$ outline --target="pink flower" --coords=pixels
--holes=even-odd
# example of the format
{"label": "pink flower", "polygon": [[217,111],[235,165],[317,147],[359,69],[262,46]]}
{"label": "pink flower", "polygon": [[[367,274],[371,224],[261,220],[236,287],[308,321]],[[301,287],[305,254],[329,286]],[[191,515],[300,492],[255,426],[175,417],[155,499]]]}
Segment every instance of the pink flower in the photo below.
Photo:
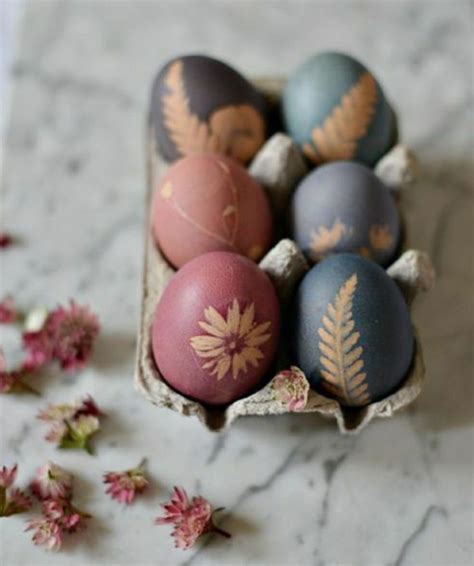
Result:
{"label": "pink flower", "polygon": [[0,249],[3,249],[8,247],[13,243],[13,239],[11,235],[5,232],[0,232]]}
{"label": "pink flower", "polygon": [[7,489],[12,486],[16,479],[18,468],[17,463],[11,468],[9,469],[4,465],[0,471],[0,488]]}
{"label": "pink flower", "polygon": [[164,517],[160,517],[155,520],[155,524],[166,524],[170,523],[174,524],[174,529],[172,535],[175,539],[175,546],[184,550],[191,548],[202,535],[213,532],[218,533],[228,538],[232,535],[216,527],[213,522],[213,512],[212,507],[208,501],[202,497],[195,497],[190,501],[184,488],[175,487],[173,495],[169,503],[162,505],[166,512]]}
{"label": "pink flower", "polygon": [[297,366],[291,366],[290,370],[285,370],[276,375],[272,381],[271,384],[275,400],[279,401],[282,405],[287,407],[291,411],[302,411],[306,406],[308,398],[309,388],[309,384],[303,372]]}
{"label": "pink flower", "polygon": [[13,488],[13,485],[16,479],[18,466],[15,464],[12,468],[8,469],[4,465],[0,471],[0,517],[6,517],[26,511],[31,507],[32,503],[30,498],[18,488]]}
{"label": "pink flower", "polygon": [[100,329],[97,316],[86,307],[81,307],[71,300],[69,308],[60,306],[46,316],[40,328],[23,332],[23,344],[28,353],[26,366],[35,369],[41,367],[54,359],[58,360],[63,369],[71,371],[83,368],[89,359],[92,352],[94,341]]}
{"label": "pink flower", "polygon": [[94,341],[99,332],[99,323],[96,315],[90,311],[87,307],[81,307],[71,300],[69,309],[61,307],[52,312],[48,322],[48,326],[52,336],[53,344],[53,355],[60,363],[62,368],[69,371],[83,368],[89,359],[92,352]]}
{"label": "pink flower", "polygon": [[91,518],[91,515],[78,509],[74,506],[69,498],[57,498],[43,501],[42,511],[44,516],[51,520],[54,520],[60,527],[63,531],[71,534],[87,527],[86,520],[87,519]]}
{"label": "pink flower", "polygon": [[18,317],[18,312],[16,308],[12,297],[8,296],[1,301],[0,302],[0,322],[5,324],[12,323],[16,321]]}
{"label": "pink flower", "polygon": [[144,468],[145,462],[143,459],[137,467],[121,472],[109,472],[104,475],[104,483],[110,485],[105,492],[111,495],[112,499],[117,499],[120,503],[124,503],[128,505],[133,502],[136,495],[142,493],[148,487],[149,482],[145,475],[145,470]]}
{"label": "pink flower", "polygon": [[32,538],[33,542],[37,545],[44,546],[49,550],[60,550],[63,540],[63,532],[58,523],[55,521],[46,517],[39,517],[29,521],[26,531],[31,530],[35,531]]}
{"label": "pink flower", "polygon": [[102,413],[92,397],[88,396],[83,400],[77,401],[73,404],[50,405],[46,410],[42,411],[37,415],[39,419],[52,423],[52,426],[44,438],[49,441],[57,444],[59,448],[81,448],[92,454],[90,443],[91,438],[100,428],[100,422],[99,417]]}
{"label": "pink flower", "polygon": [[72,475],[67,472],[60,466],[51,462],[49,462],[38,469],[36,476],[32,484],[32,491],[39,499],[60,498],[66,498],[71,496],[73,480]]}

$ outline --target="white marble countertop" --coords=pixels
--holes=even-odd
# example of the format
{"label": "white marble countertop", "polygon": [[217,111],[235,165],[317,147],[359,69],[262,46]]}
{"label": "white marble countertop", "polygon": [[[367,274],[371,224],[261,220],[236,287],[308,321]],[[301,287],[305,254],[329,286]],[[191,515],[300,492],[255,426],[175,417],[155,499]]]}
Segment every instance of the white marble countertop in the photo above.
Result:
{"label": "white marble countertop", "polygon": [[[2,254],[0,296],[11,292],[24,307],[42,304],[52,306],[73,297],[98,311],[103,327],[93,364],[80,374],[65,377],[55,370],[40,378],[43,398],[0,397],[0,463],[20,463],[20,481],[27,482],[37,465],[50,458],[78,473],[77,502],[95,515],[94,523],[56,555],[31,545],[22,516],[0,521],[0,562],[4,565],[55,565],[250,564],[467,565],[473,562],[473,395],[471,358],[472,336],[472,61],[472,4],[468,2],[213,2],[63,2],[31,1],[26,9],[12,72],[10,125],[1,149],[6,161],[2,176],[2,224],[22,238],[21,244]],[[366,61],[380,79],[402,118],[403,139],[419,153],[424,178],[408,196],[408,224],[414,245],[431,253],[440,278],[435,289],[415,306],[415,316],[425,348],[428,383],[419,400],[407,413],[373,423],[358,437],[340,437],[335,424],[310,415],[243,419],[222,435],[210,434],[196,421],[149,405],[132,387],[141,272],[145,182],[143,133],[149,88],[154,72],[168,58],[180,52],[202,51],[228,59],[249,75],[285,74],[316,49],[346,50]],[[186,553],[174,549],[168,528],[153,526],[153,519],[175,483],[227,507],[222,525],[234,535],[229,541],[217,539]],[[90,392],[108,413],[94,458],[77,452],[58,452],[43,440],[44,428],[35,422],[35,413],[48,402],[68,401]],[[143,455],[149,458],[153,487],[150,494],[125,511],[105,496],[101,480],[103,471],[133,466]],[[9,331],[2,329],[2,341],[14,343]]]}

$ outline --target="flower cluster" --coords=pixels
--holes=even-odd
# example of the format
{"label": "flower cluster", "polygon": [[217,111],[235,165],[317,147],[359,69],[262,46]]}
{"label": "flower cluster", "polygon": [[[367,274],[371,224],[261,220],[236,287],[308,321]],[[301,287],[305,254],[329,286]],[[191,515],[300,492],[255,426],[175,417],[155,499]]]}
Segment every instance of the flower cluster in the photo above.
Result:
{"label": "flower cluster", "polygon": [[90,443],[91,438],[100,428],[100,417],[102,413],[92,397],[89,396],[84,399],[79,400],[72,404],[51,405],[46,409],[42,411],[38,414],[38,419],[51,423],[51,427],[45,437],[47,441],[55,443],[61,448],[65,449],[76,448],[82,449],[92,454],[92,449]]}
{"label": "flower cluster", "polygon": [[271,383],[274,399],[278,401],[290,411],[302,411],[306,407],[309,391],[309,384],[303,372],[297,366],[292,366],[289,370],[282,371],[275,376]]}
{"label": "flower cluster", "polygon": [[149,482],[145,475],[145,460],[142,460],[137,467],[121,472],[108,472],[104,474],[104,483],[109,485],[106,492],[111,495],[112,499],[115,499],[122,503],[129,505],[133,502],[136,495],[143,493],[148,486]]}
{"label": "flower cluster", "polygon": [[0,394],[13,393],[11,392],[28,391],[37,394],[37,391],[27,384],[23,379],[29,374],[25,369],[7,370],[4,353],[0,347]]}
{"label": "flower cluster", "polygon": [[56,464],[50,462],[39,468],[31,487],[33,492],[41,501],[42,515],[29,520],[26,530],[34,530],[32,539],[35,544],[43,546],[50,550],[59,550],[65,534],[71,534],[87,527],[86,520],[92,516],[76,507],[72,504],[73,486],[73,476]]}
{"label": "flower cluster", "polygon": [[[182,487],[175,487],[173,495],[169,503],[161,505],[165,511],[165,516],[156,519],[156,524],[174,524],[174,529],[172,535],[175,539],[175,546],[184,550],[191,548],[202,535],[213,532],[218,533],[228,538],[232,535],[216,527],[213,522],[213,510],[209,502],[204,498],[199,496],[194,498],[190,501],[186,492]],[[214,512],[222,510],[217,508]]]}
{"label": "flower cluster", "polygon": [[30,498],[21,490],[14,487],[18,469],[16,464],[11,468],[6,468],[4,465],[0,470],[0,517],[6,517],[24,512],[30,509],[32,502]]}
{"label": "flower cluster", "polygon": [[23,335],[23,343],[27,353],[26,365],[31,368],[37,369],[54,360],[58,361],[62,369],[69,371],[73,371],[84,367],[91,355],[95,338],[98,334],[100,328],[97,316],[86,307],[81,307],[71,300],[68,308],[60,306],[45,317],[43,324],[38,327],[28,328]]}

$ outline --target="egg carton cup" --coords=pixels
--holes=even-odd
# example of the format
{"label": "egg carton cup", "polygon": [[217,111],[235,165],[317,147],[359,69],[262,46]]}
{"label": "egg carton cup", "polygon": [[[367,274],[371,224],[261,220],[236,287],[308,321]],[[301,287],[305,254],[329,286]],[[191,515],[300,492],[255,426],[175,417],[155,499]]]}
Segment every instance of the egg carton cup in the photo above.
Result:
{"label": "egg carton cup", "polygon": [[[249,415],[277,415],[291,412],[316,413],[324,417],[335,419],[341,433],[359,433],[374,417],[389,417],[414,401],[422,389],[425,373],[421,343],[415,330],[415,353],[408,375],[398,390],[384,399],[362,407],[343,407],[336,401],[309,389],[304,404],[293,405],[276,394],[276,384],[279,372],[258,391],[221,409],[207,407],[180,394],[168,385],[157,368],[152,351],[151,329],[155,310],[163,291],[175,271],[161,254],[152,236],[151,219],[153,192],[169,165],[161,156],[156,146],[154,134],[149,130],[147,139],[148,153],[148,185],[146,201],[147,216],[145,236],[145,253],[143,273],[142,302],[134,386],[154,405],[171,409],[185,416],[196,416],[209,430],[219,431],[228,427],[239,417]],[[297,183],[307,172],[307,167],[298,149],[289,137],[277,132],[264,145],[249,166],[249,172],[265,187],[276,216],[283,212]],[[289,239],[281,239],[258,264],[272,279],[284,311],[297,285],[309,267],[297,244]],[[396,282],[410,305],[418,293],[429,290],[434,282],[434,271],[429,257],[423,252],[406,248],[406,239],[401,254],[387,270],[388,275]],[[408,188],[416,178],[417,166],[413,153],[403,145],[397,144],[375,165],[375,172],[395,193]],[[257,86],[266,93],[270,101],[277,100],[282,81],[267,79],[257,82]],[[403,199],[398,201],[403,216]]]}

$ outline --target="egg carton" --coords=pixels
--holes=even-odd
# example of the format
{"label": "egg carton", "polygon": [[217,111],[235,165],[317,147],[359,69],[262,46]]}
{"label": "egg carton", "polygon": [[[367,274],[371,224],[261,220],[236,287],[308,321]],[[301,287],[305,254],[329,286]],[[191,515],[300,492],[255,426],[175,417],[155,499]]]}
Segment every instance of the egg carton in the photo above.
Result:
{"label": "egg carton", "polygon": [[[407,376],[398,390],[384,399],[363,407],[349,408],[341,406],[339,402],[310,389],[304,404],[292,405],[275,394],[275,384],[281,374],[277,372],[260,390],[231,404],[224,409],[211,408],[183,396],[168,385],[157,368],[152,351],[151,329],[156,306],[169,280],[175,272],[160,252],[152,235],[151,218],[153,190],[169,166],[159,153],[153,132],[149,131],[147,140],[148,152],[148,185],[146,201],[145,253],[143,275],[142,299],[135,378],[135,387],[154,405],[174,410],[185,416],[196,416],[209,430],[218,431],[228,427],[239,417],[247,415],[276,415],[290,412],[317,413],[324,417],[335,419],[341,433],[358,433],[375,417],[390,417],[397,411],[409,405],[419,394],[423,385],[425,369],[420,341],[416,333],[414,358]],[[287,205],[292,192],[299,181],[307,172],[307,167],[299,150],[288,136],[276,132],[264,145],[249,166],[249,171],[265,188],[276,216],[280,215]],[[301,251],[294,241],[285,238],[279,241],[258,264],[272,278],[284,311],[296,287],[309,267]],[[386,271],[398,285],[410,306],[417,293],[429,290],[434,282],[434,272],[430,259],[425,253],[407,248],[406,236],[400,256]],[[397,144],[375,165],[375,172],[393,192],[400,193],[411,185],[417,174],[416,160],[412,152],[403,145]],[[282,81],[265,79],[255,83],[266,95],[271,105],[276,102],[281,91]],[[403,217],[403,198],[397,199]]]}

